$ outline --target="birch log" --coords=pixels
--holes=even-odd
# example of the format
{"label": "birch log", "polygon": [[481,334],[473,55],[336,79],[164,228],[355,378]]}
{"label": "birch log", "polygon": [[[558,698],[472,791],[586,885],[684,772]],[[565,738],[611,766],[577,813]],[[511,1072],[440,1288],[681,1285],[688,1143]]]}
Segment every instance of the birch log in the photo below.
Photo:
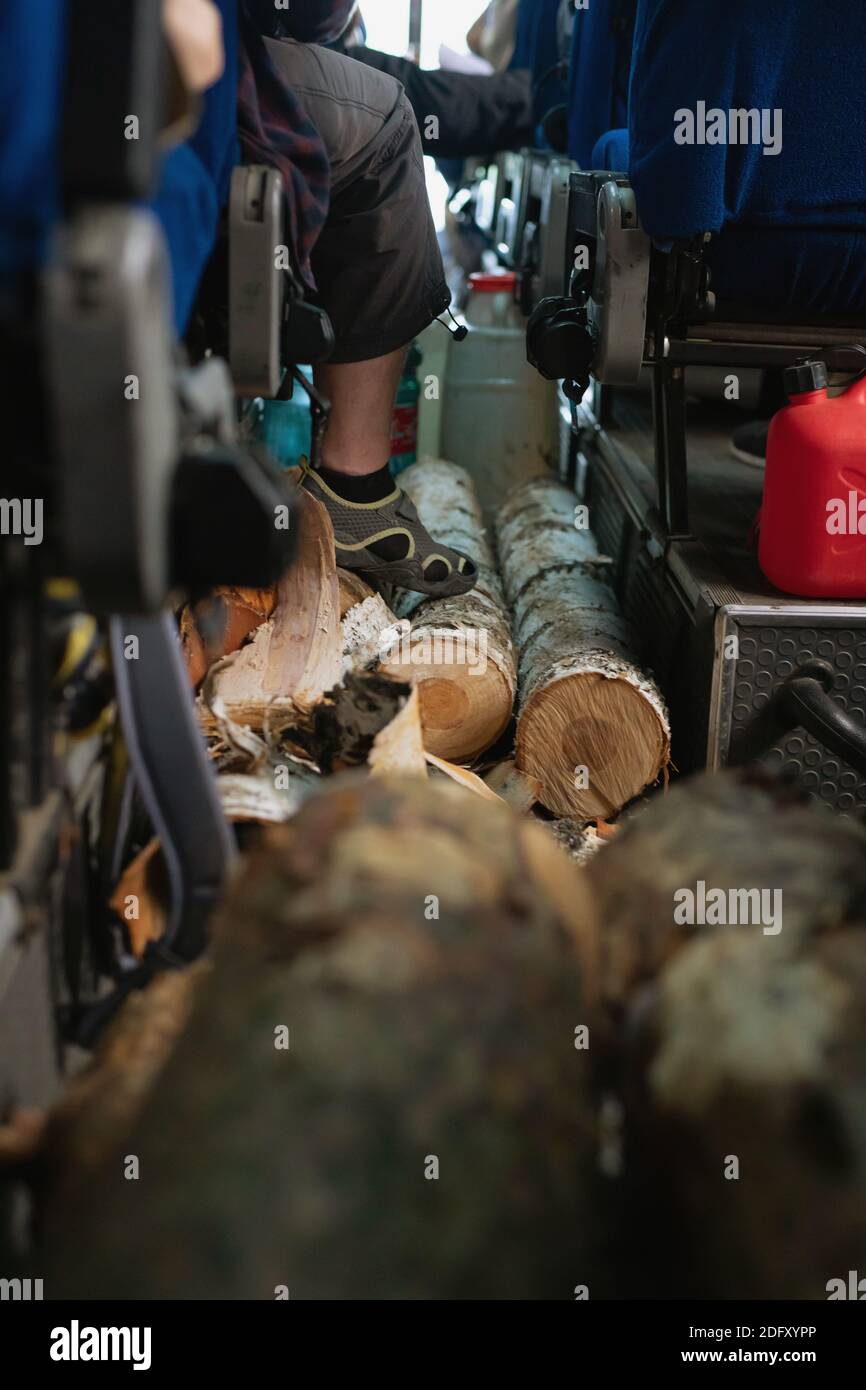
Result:
{"label": "birch log", "polygon": [[[273,613],[257,627],[250,641],[226,659],[223,670],[215,677],[213,695],[221,701],[235,722],[260,730],[276,719],[304,721],[327,691],[339,682],[342,672],[342,632],[340,618],[340,595],[331,522],[324,507],[305,492],[298,491],[300,526],[297,559],[279,581]],[[216,725],[206,704],[201,709],[202,724],[210,733]]]}
{"label": "birch log", "polygon": [[515,661],[505,600],[484,530],[470,475],[462,467],[440,460],[425,459],[400,474],[400,484],[417,508],[422,521],[434,538],[470,556],[480,572],[475,588],[462,596],[438,599],[408,591],[398,591],[393,606],[399,625],[383,657],[382,669],[413,681],[419,691],[425,747],[435,755],[454,762],[468,762],[493,744],[505,730],[511,717],[516,681]]}
{"label": "birch log", "polygon": [[495,522],[504,588],[513,613],[514,634],[519,653],[519,711],[516,746],[516,767],[539,781],[541,802],[557,814],[584,820],[613,815],[659,776],[669,760],[669,724],[663,699],[652,679],[635,664],[636,642],[605,576],[607,564],[589,531],[576,528],[575,495],[555,480],[537,479],[510,492]]}
{"label": "birch log", "polygon": [[[193,606],[188,604],[182,610],[179,622],[182,649],[190,680],[195,687],[199,686],[212,665],[241,648],[250,636],[273,615],[278,599],[278,585],[260,589],[221,586]],[[343,665],[358,665],[366,655],[358,650],[366,636],[377,637],[376,620],[379,628],[394,624],[394,618],[380,597],[360,576],[338,567],[339,615],[343,625]]]}

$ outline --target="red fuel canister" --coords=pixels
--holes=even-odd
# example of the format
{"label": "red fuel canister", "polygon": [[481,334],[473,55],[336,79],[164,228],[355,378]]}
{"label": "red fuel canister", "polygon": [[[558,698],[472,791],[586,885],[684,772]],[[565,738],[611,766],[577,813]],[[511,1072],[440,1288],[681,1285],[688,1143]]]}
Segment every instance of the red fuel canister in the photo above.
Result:
{"label": "red fuel canister", "polygon": [[786,369],[785,380],[789,401],[772,419],[768,436],[764,494],[761,508],[758,559],[763,573],[776,587],[790,594],[807,597],[866,599],[866,376],[861,377],[838,396],[828,397],[826,364],[816,361]]}

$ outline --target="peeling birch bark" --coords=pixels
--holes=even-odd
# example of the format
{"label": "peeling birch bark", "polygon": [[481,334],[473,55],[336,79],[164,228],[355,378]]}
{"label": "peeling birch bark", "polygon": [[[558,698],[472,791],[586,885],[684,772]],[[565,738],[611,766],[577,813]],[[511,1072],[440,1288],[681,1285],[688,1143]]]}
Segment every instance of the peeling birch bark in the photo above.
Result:
{"label": "peeling birch bark", "polygon": [[509,724],[516,685],[515,658],[506,603],[487,540],[470,476],[465,469],[442,460],[425,459],[401,473],[400,484],[416,506],[422,521],[434,538],[468,555],[480,571],[476,587],[464,596],[437,599],[406,590],[396,592],[392,606],[401,626],[383,660],[383,669],[418,686],[426,749],[450,762],[468,762],[495,743]]}
{"label": "peeling birch bark", "polygon": [[636,638],[619,610],[614,590],[605,580],[606,563],[589,531],[575,527],[575,495],[557,481],[539,478],[511,492],[496,517],[497,541],[505,590],[513,615],[514,636],[519,652],[519,710],[516,745],[516,767],[539,782],[541,803],[559,815],[585,821],[613,815],[660,775],[670,758],[670,733],[665,703],[653,679],[635,663]]}

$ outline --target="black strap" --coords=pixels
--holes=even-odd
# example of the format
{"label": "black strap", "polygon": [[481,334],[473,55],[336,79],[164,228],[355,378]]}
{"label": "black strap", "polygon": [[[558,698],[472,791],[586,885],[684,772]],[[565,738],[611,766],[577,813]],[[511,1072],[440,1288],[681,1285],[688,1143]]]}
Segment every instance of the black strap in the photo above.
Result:
{"label": "black strap", "polygon": [[167,930],[161,946],[179,960],[190,961],[200,953],[207,941],[207,921],[236,850],[234,835],[221,806],[212,768],[195,715],[191,688],[180,651],[173,615],[166,611],[153,616],[118,616],[111,618],[110,637],[120,718],[136,783],[161,844],[171,883],[172,903]]}

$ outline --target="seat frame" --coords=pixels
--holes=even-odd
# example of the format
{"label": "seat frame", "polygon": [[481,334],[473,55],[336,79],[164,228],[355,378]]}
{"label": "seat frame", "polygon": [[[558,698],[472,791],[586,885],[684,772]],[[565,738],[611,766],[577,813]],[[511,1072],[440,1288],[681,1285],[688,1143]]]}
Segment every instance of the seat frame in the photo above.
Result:
{"label": "seat frame", "polygon": [[[592,374],[601,386],[637,382],[641,366],[652,371],[657,502],[669,539],[689,537],[685,367],[698,365],[737,368],[783,368],[820,353],[834,371],[861,370],[866,333],[866,316],[815,316],[757,313],[746,305],[717,303],[706,258],[711,237],[706,235],[664,251],[653,245],[640,227],[638,208],[632,230],[641,249],[633,256],[604,256],[601,251],[611,206],[634,210],[634,197],[627,174],[594,171],[571,175],[567,246],[587,245],[590,250],[590,271],[581,284],[572,276],[569,293],[585,305],[597,344]],[[633,298],[646,293],[645,329],[641,345]],[[620,343],[615,366],[599,348],[606,343]]]}

